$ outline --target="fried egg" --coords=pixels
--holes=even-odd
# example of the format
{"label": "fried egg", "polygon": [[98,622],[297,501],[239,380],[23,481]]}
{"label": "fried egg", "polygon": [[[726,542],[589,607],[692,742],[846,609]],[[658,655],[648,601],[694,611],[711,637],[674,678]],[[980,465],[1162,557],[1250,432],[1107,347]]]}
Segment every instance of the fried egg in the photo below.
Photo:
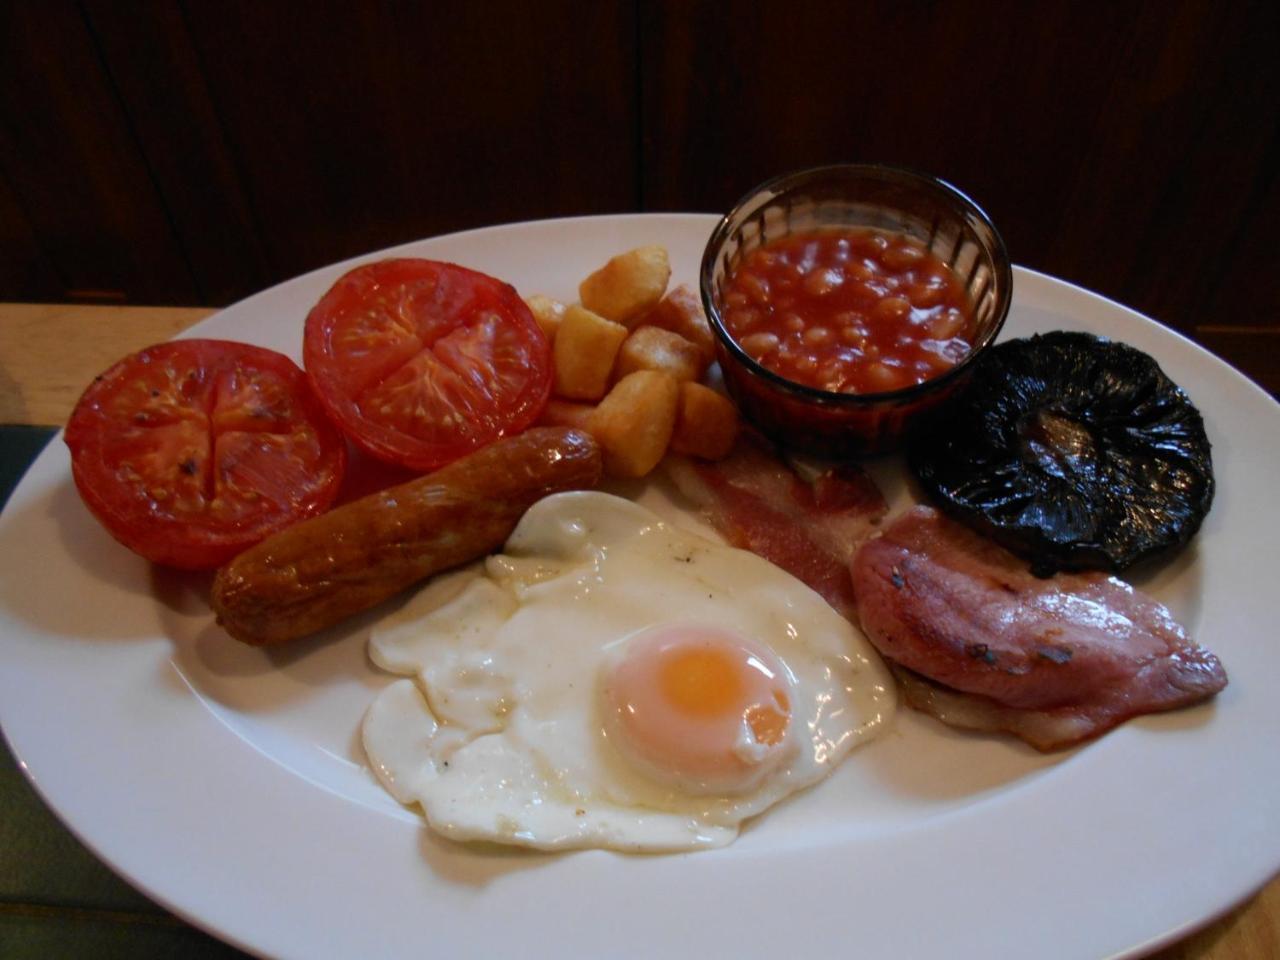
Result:
{"label": "fried egg", "polygon": [[365,751],[380,782],[403,804],[419,804],[431,828],[454,840],[497,842],[546,849],[597,847],[651,852],[721,847],[735,838],[743,821],[826,776],[854,747],[885,727],[895,708],[894,687],[882,663],[860,634],[809,587],[756,555],[684,531],[629,500],[595,491],[550,496],[529,508],[499,555],[435,580],[372,633],[369,651],[378,666],[407,678],[389,684],[368,710],[362,728]]}

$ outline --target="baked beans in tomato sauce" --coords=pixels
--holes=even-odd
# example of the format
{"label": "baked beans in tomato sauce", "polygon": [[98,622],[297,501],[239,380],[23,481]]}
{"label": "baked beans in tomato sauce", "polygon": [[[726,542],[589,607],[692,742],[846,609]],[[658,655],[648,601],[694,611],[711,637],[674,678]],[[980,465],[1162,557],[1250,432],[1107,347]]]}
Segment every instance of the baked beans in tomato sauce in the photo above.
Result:
{"label": "baked beans in tomato sauce", "polygon": [[964,285],[951,268],[913,237],[869,229],[816,231],[790,235],[750,252],[728,278],[721,317],[728,332],[749,356],[767,369],[791,381],[825,391],[859,394],[878,393],[906,388],[934,378],[959,363],[971,350],[975,329]]}

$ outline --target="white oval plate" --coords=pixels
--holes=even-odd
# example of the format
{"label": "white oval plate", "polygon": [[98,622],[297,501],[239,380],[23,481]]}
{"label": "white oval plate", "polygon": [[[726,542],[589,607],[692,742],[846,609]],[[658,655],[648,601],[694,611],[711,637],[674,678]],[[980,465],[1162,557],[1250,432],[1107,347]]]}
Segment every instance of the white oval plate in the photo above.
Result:
{"label": "white oval plate", "polygon": [[[637,857],[602,852],[550,855],[459,847],[436,838],[378,787],[364,766],[357,733],[363,710],[388,678],[365,659],[368,617],[286,649],[264,652],[233,643],[213,624],[202,580],[158,571],[114,543],[87,514],[73,488],[65,445],[55,441],[35,462],[0,519],[0,720],[24,771],[71,829],[128,880],[191,922],[246,949],[274,956],[776,957],[813,955],[1090,958],[1150,950],[1227,910],[1262,885],[1280,864],[1279,646],[1275,641],[1280,407],[1236,372],[1191,343],[1128,309],[1051,278],[1019,269],[1006,337],[1068,327],[1106,334],[1150,352],[1201,407],[1214,448],[1219,494],[1203,530],[1189,550],[1141,578],[1225,664],[1232,684],[1209,706],[1132,722],[1084,748],[1047,758],[1004,738],[964,735],[903,709],[887,735],[855,753],[829,780],[758,819],[729,849],[685,855]],[[577,282],[612,253],[649,242],[667,245],[678,281],[692,284],[714,216],[639,215],[538,222],[475,231],[404,245],[393,252],[452,260],[507,279],[522,291],[575,299]],[[220,312],[186,334],[246,340],[300,356],[304,314],[342,272],[385,251],[299,277]],[[906,498],[896,460],[873,467],[895,501]]]}

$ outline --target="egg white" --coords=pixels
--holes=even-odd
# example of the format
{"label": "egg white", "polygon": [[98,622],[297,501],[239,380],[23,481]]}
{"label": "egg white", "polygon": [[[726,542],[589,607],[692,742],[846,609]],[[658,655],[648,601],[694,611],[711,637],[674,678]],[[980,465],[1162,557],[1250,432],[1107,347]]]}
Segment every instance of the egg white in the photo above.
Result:
{"label": "egg white", "polygon": [[[499,555],[433,581],[398,613],[375,629],[368,648],[374,662],[391,672],[413,678],[392,683],[370,707],[363,725],[363,740],[374,771],[398,801],[420,804],[432,829],[456,840],[487,840],[546,849],[605,847],[635,852],[719,847],[735,839],[742,821],[824,777],[851,749],[885,727],[895,709],[894,685],[877,655],[857,631],[808,587],[765,560],[675,527],[631,501],[598,492],[572,492],[545,498],[527,512]],[[649,778],[629,764],[605,734],[598,694],[599,672],[630,635],[660,624],[718,626],[768,645],[795,679],[788,760],[754,789],[740,795],[689,795]]]}

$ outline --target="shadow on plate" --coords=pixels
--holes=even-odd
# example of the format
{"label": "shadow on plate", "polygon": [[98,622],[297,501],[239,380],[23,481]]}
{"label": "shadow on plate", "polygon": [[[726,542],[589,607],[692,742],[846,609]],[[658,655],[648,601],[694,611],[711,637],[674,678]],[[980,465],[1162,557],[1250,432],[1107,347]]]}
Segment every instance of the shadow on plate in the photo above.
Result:
{"label": "shadow on plate", "polygon": [[419,847],[427,864],[438,877],[448,882],[481,888],[498,879],[520,871],[550,866],[565,857],[575,855],[590,855],[600,851],[578,851],[550,852],[486,842],[460,842],[449,840],[429,828],[423,823],[419,833]]}
{"label": "shadow on plate", "polygon": [[0,565],[0,603],[6,612],[23,620],[40,632],[60,636],[109,641],[150,637],[155,633],[154,604],[140,599],[154,600],[149,564],[112,539],[84,507],[69,477],[64,477],[31,501],[6,510],[6,553]]}
{"label": "shadow on plate", "polygon": [[392,599],[346,621],[308,637],[279,646],[255,647],[235,640],[209,618],[194,622],[177,615],[162,618],[164,631],[173,643],[174,663],[187,682],[202,695],[230,709],[253,714],[270,713],[341,684],[357,683],[374,692],[392,678],[371,666],[366,653],[367,638],[375,623],[391,614],[409,598],[410,593]]}
{"label": "shadow on plate", "polygon": [[964,806],[1071,761],[1080,749],[1043,754],[1012,736],[956,729],[900,703],[893,725],[882,739],[871,744],[863,755],[853,759],[862,763],[866,774],[892,793],[914,801],[951,804],[963,800]]}

